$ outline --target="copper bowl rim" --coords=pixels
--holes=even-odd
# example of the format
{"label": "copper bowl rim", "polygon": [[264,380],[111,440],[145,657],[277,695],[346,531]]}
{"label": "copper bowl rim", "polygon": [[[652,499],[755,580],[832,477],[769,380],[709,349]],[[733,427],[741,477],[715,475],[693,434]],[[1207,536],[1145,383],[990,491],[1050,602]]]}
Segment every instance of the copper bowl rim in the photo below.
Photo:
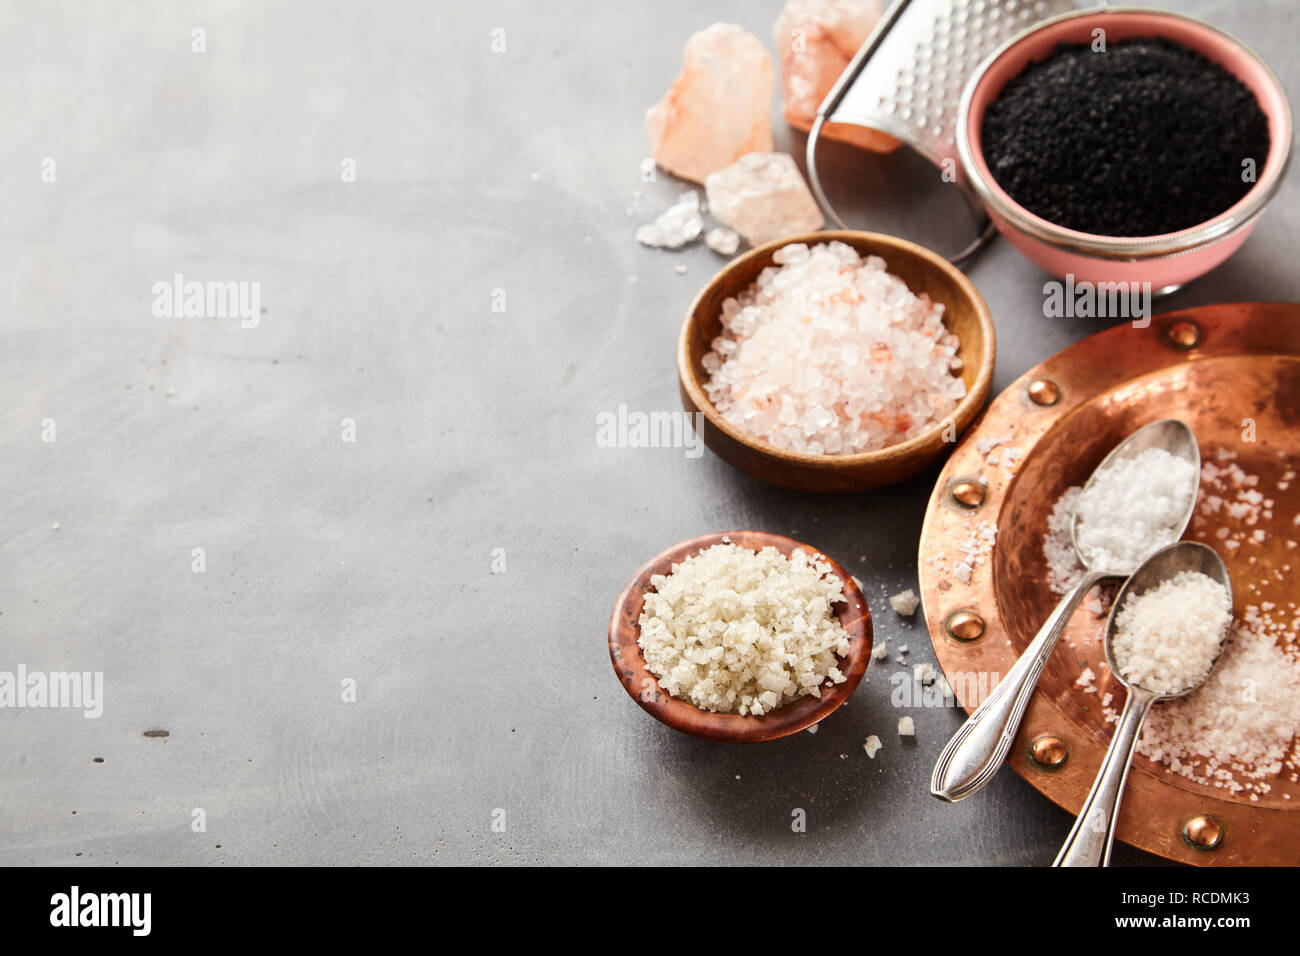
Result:
{"label": "copper bowl rim", "polygon": [[[678,336],[677,353],[678,375],[682,387],[713,426],[738,443],[765,457],[812,469],[827,469],[869,465],[927,453],[927,447],[942,435],[947,422],[953,422],[958,436],[970,425],[984,405],[991,389],[996,353],[996,335],[991,313],[983,297],[965,274],[945,258],[918,244],[890,235],[858,230],[828,230],[819,232],[790,236],[761,245],[734,259],[715,274],[690,303]],[[978,364],[975,380],[950,413],[920,434],[902,442],[871,451],[845,455],[799,453],[778,448],[727,422],[718,412],[702,386],[700,375],[691,359],[690,345],[699,310],[707,297],[726,277],[756,260],[769,257],[784,246],[801,243],[809,245],[839,240],[853,246],[855,241],[865,241],[889,247],[899,253],[921,259],[934,269],[949,276],[970,304],[987,344],[978,356],[962,356],[963,362],[975,360]]]}
{"label": "copper bowl rim", "polygon": [[[1151,7],[1130,6],[1093,8],[1065,13],[1039,22],[999,46],[977,68],[962,93],[954,136],[963,169],[972,187],[990,213],[1024,235],[1063,250],[1104,259],[1153,259],[1188,254],[1233,236],[1256,221],[1280,187],[1291,160],[1292,116],[1285,90],[1267,64],[1249,46],[1235,36],[1196,17]],[[1255,63],[1280,103],[1284,137],[1279,137],[1280,155],[1276,162],[1267,163],[1260,178],[1237,203],[1207,221],[1176,232],[1136,237],[1107,236],[1068,229],[1032,213],[1009,196],[990,174],[987,178],[980,169],[986,167],[981,144],[970,135],[970,113],[975,94],[991,67],[1011,50],[1032,37],[1063,22],[1087,17],[1112,18],[1139,14],[1188,24],[1209,31],[1224,48],[1234,48]],[[1243,82],[1259,100],[1260,90]],[[1276,143],[1270,145],[1270,158],[1279,147]],[[1261,99],[1261,110],[1269,114]]]}
{"label": "copper bowl rim", "polygon": [[[869,606],[859,586],[847,570],[823,552],[807,544],[782,535],[758,531],[732,531],[703,535],[683,541],[661,552],[638,569],[619,594],[610,617],[608,640],[611,661],[620,683],[638,705],[656,719],[681,732],[711,740],[739,743],[762,742],[789,736],[817,724],[847,701],[862,679],[871,659],[873,629]],[[845,682],[822,687],[820,698],[808,695],[761,716],[706,711],[663,690],[647,668],[637,641],[639,627],[627,631],[619,626],[625,616],[639,619],[652,574],[665,573],[674,564],[728,538],[739,545],[742,538],[754,538],[787,554],[798,548],[823,559],[842,583],[847,603],[837,604],[835,614],[851,640],[849,654],[839,660]],[[655,692],[646,700],[649,684]]]}

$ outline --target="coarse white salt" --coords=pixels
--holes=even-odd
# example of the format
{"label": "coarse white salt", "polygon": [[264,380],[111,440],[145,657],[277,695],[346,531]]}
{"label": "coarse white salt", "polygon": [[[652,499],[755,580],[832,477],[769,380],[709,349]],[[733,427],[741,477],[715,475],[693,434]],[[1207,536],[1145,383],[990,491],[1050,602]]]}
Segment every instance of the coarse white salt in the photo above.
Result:
{"label": "coarse white salt", "polygon": [[888,657],[888,642],[885,640],[874,646],[872,652],[872,657],[877,660],[882,660]]}
{"label": "coarse white salt", "polygon": [[911,588],[890,597],[889,602],[891,606],[896,612],[905,616],[910,616],[915,612],[919,603],[919,598]]}
{"label": "coarse white salt", "polygon": [[943,306],[913,294],[902,280],[888,273],[880,257],[863,258],[845,243],[831,242],[810,247],[796,242],[781,248],[751,287],[722,303],[721,332],[702,361],[710,377],[705,390],[719,413],[731,424],[780,449],[810,454],[853,454],[882,448],[915,437],[947,416],[966,392],[960,373],[959,342],[943,325]]}
{"label": "coarse white salt", "polygon": [[1129,682],[1161,695],[1181,693],[1201,682],[1210,671],[1220,651],[1220,644],[1231,621],[1231,595],[1223,584],[1200,572],[1182,571],[1157,586],[1139,594],[1129,594],[1119,608],[1115,620],[1115,632],[1111,646],[1114,662],[1120,673]]}
{"label": "coarse white salt", "polygon": [[1186,697],[1159,703],[1147,717],[1137,751],[1188,779],[1234,793],[1269,793],[1267,778],[1280,774],[1285,766],[1296,767],[1298,758],[1294,741],[1300,733],[1300,660],[1283,650],[1265,626],[1238,621],[1218,663],[1204,685]]}
{"label": "coarse white salt", "polygon": [[914,680],[923,684],[927,685],[935,680],[936,676],[936,672],[932,664],[928,663],[915,664],[913,670],[913,676]]}
{"label": "coarse white salt", "polygon": [[1090,568],[1100,570],[1131,570],[1148,555],[1179,538],[1181,522],[1191,505],[1199,475],[1195,464],[1160,448],[1148,448],[1129,458],[1115,460],[1099,472],[1079,496],[1076,507],[1078,522],[1076,537],[1079,551]]}
{"label": "coarse white salt", "polygon": [[872,760],[882,747],[882,743],[879,737],[873,734],[867,737],[863,744],[863,748],[869,758]]}
{"label": "coarse white salt", "polygon": [[915,736],[915,726],[913,718],[909,716],[904,716],[898,720],[898,734],[901,736]]}
{"label": "coarse white salt", "polygon": [[834,615],[834,605],[845,601],[842,584],[825,561],[798,548],[788,558],[770,545],[757,553],[733,544],[717,544],[673,566],[670,575],[653,575],[640,620],[639,642],[647,667],[667,694],[687,699],[700,709],[758,716],[810,694],[819,698],[824,682],[843,683],[846,679],[836,664],[849,650],[849,638]]}

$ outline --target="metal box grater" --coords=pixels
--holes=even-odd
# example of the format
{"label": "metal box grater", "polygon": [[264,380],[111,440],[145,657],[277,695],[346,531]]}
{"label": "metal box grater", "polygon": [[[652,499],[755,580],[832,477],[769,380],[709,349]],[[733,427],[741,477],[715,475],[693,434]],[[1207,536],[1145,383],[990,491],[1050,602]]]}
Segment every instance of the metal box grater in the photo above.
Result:
{"label": "metal box grater", "polygon": [[815,152],[825,124],[846,124],[886,133],[920,153],[941,169],[948,163],[956,182],[976,212],[980,235],[951,260],[957,263],[970,256],[995,234],[991,223],[965,181],[954,142],[961,93],[984,59],[1005,42],[1046,19],[1078,8],[1072,0],[895,0],[821,105],[807,141],[807,165],[812,188],[827,217],[842,227],[848,228],[827,199],[817,173]]}

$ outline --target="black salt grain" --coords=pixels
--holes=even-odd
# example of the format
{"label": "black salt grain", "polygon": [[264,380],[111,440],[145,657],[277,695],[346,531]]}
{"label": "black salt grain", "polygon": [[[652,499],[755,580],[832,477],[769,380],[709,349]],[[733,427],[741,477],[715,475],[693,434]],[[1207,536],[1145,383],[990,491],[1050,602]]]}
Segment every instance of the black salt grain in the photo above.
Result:
{"label": "black salt grain", "polygon": [[1240,200],[1255,183],[1243,173],[1252,161],[1256,179],[1262,171],[1270,144],[1268,121],[1253,93],[1230,73],[1198,53],[1165,37],[1119,40],[1100,53],[1083,44],[1060,44],[1045,61],[1032,64],[1009,82],[985,113],[981,130],[983,155],[996,181],[1017,203],[1040,217],[1067,228],[1106,236],[1148,236],[1183,230],[1214,218]]}

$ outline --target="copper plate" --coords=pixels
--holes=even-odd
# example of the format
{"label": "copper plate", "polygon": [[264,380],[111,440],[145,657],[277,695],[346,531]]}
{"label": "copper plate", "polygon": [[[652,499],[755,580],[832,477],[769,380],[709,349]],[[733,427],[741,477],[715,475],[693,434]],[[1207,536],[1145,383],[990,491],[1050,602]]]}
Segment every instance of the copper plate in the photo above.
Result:
{"label": "copper plate", "polygon": [[[1204,460],[1213,462],[1219,449],[1231,451],[1242,469],[1260,477],[1259,490],[1275,500],[1271,518],[1259,520],[1267,540],[1229,552],[1214,536],[1215,527],[1195,524],[1187,535],[1218,547],[1233,577],[1238,609],[1270,600],[1284,610],[1298,598],[1291,562],[1300,570],[1300,550],[1287,549],[1287,541],[1300,538],[1300,480],[1274,491],[1284,471],[1300,467],[1300,304],[1235,303],[1202,307],[1156,317],[1142,330],[1126,324],[1086,338],[1027,372],[996,398],[949,458],[929,502],[919,553],[919,577],[926,620],[938,660],[962,707],[973,710],[979,690],[971,675],[1005,674],[1057,601],[1047,585],[1041,542],[1051,508],[1064,489],[1082,484],[1106,451],[1134,429],[1157,418],[1180,417],[1195,430]],[[1300,788],[1285,769],[1258,802],[1183,778],[1138,754],[1126,788],[1117,838],[1168,859],[1198,865],[1300,865]],[[1078,813],[1112,734],[1100,701],[1111,692],[1113,709],[1123,705],[1124,693],[1100,667],[1102,620],[1081,608],[1068,625],[1032,700],[1008,762],[1029,783],[1067,811]],[[996,544],[964,583],[950,570],[956,542],[985,520],[997,526]],[[1217,849],[1196,849],[1183,835],[1188,822],[1209,815],[1223,830]],[[1049,734],[1063,742],[1069,757],[1055,769],[1030,761],[1030,743]],[[984,619],[983,636],[964,642],[948,634],[944,623],[959,611],[972,611]],[[986,487],[983,502],[973,507],[954,500],[949,490],[965,479]],[[1087,693],[1075,683],[1085,663],[1098,673],[1098,693]],[[990,464],[978,443],[1006,436]],[[1013,468],[1005,465],[1008,447],[1023,452]]]}

